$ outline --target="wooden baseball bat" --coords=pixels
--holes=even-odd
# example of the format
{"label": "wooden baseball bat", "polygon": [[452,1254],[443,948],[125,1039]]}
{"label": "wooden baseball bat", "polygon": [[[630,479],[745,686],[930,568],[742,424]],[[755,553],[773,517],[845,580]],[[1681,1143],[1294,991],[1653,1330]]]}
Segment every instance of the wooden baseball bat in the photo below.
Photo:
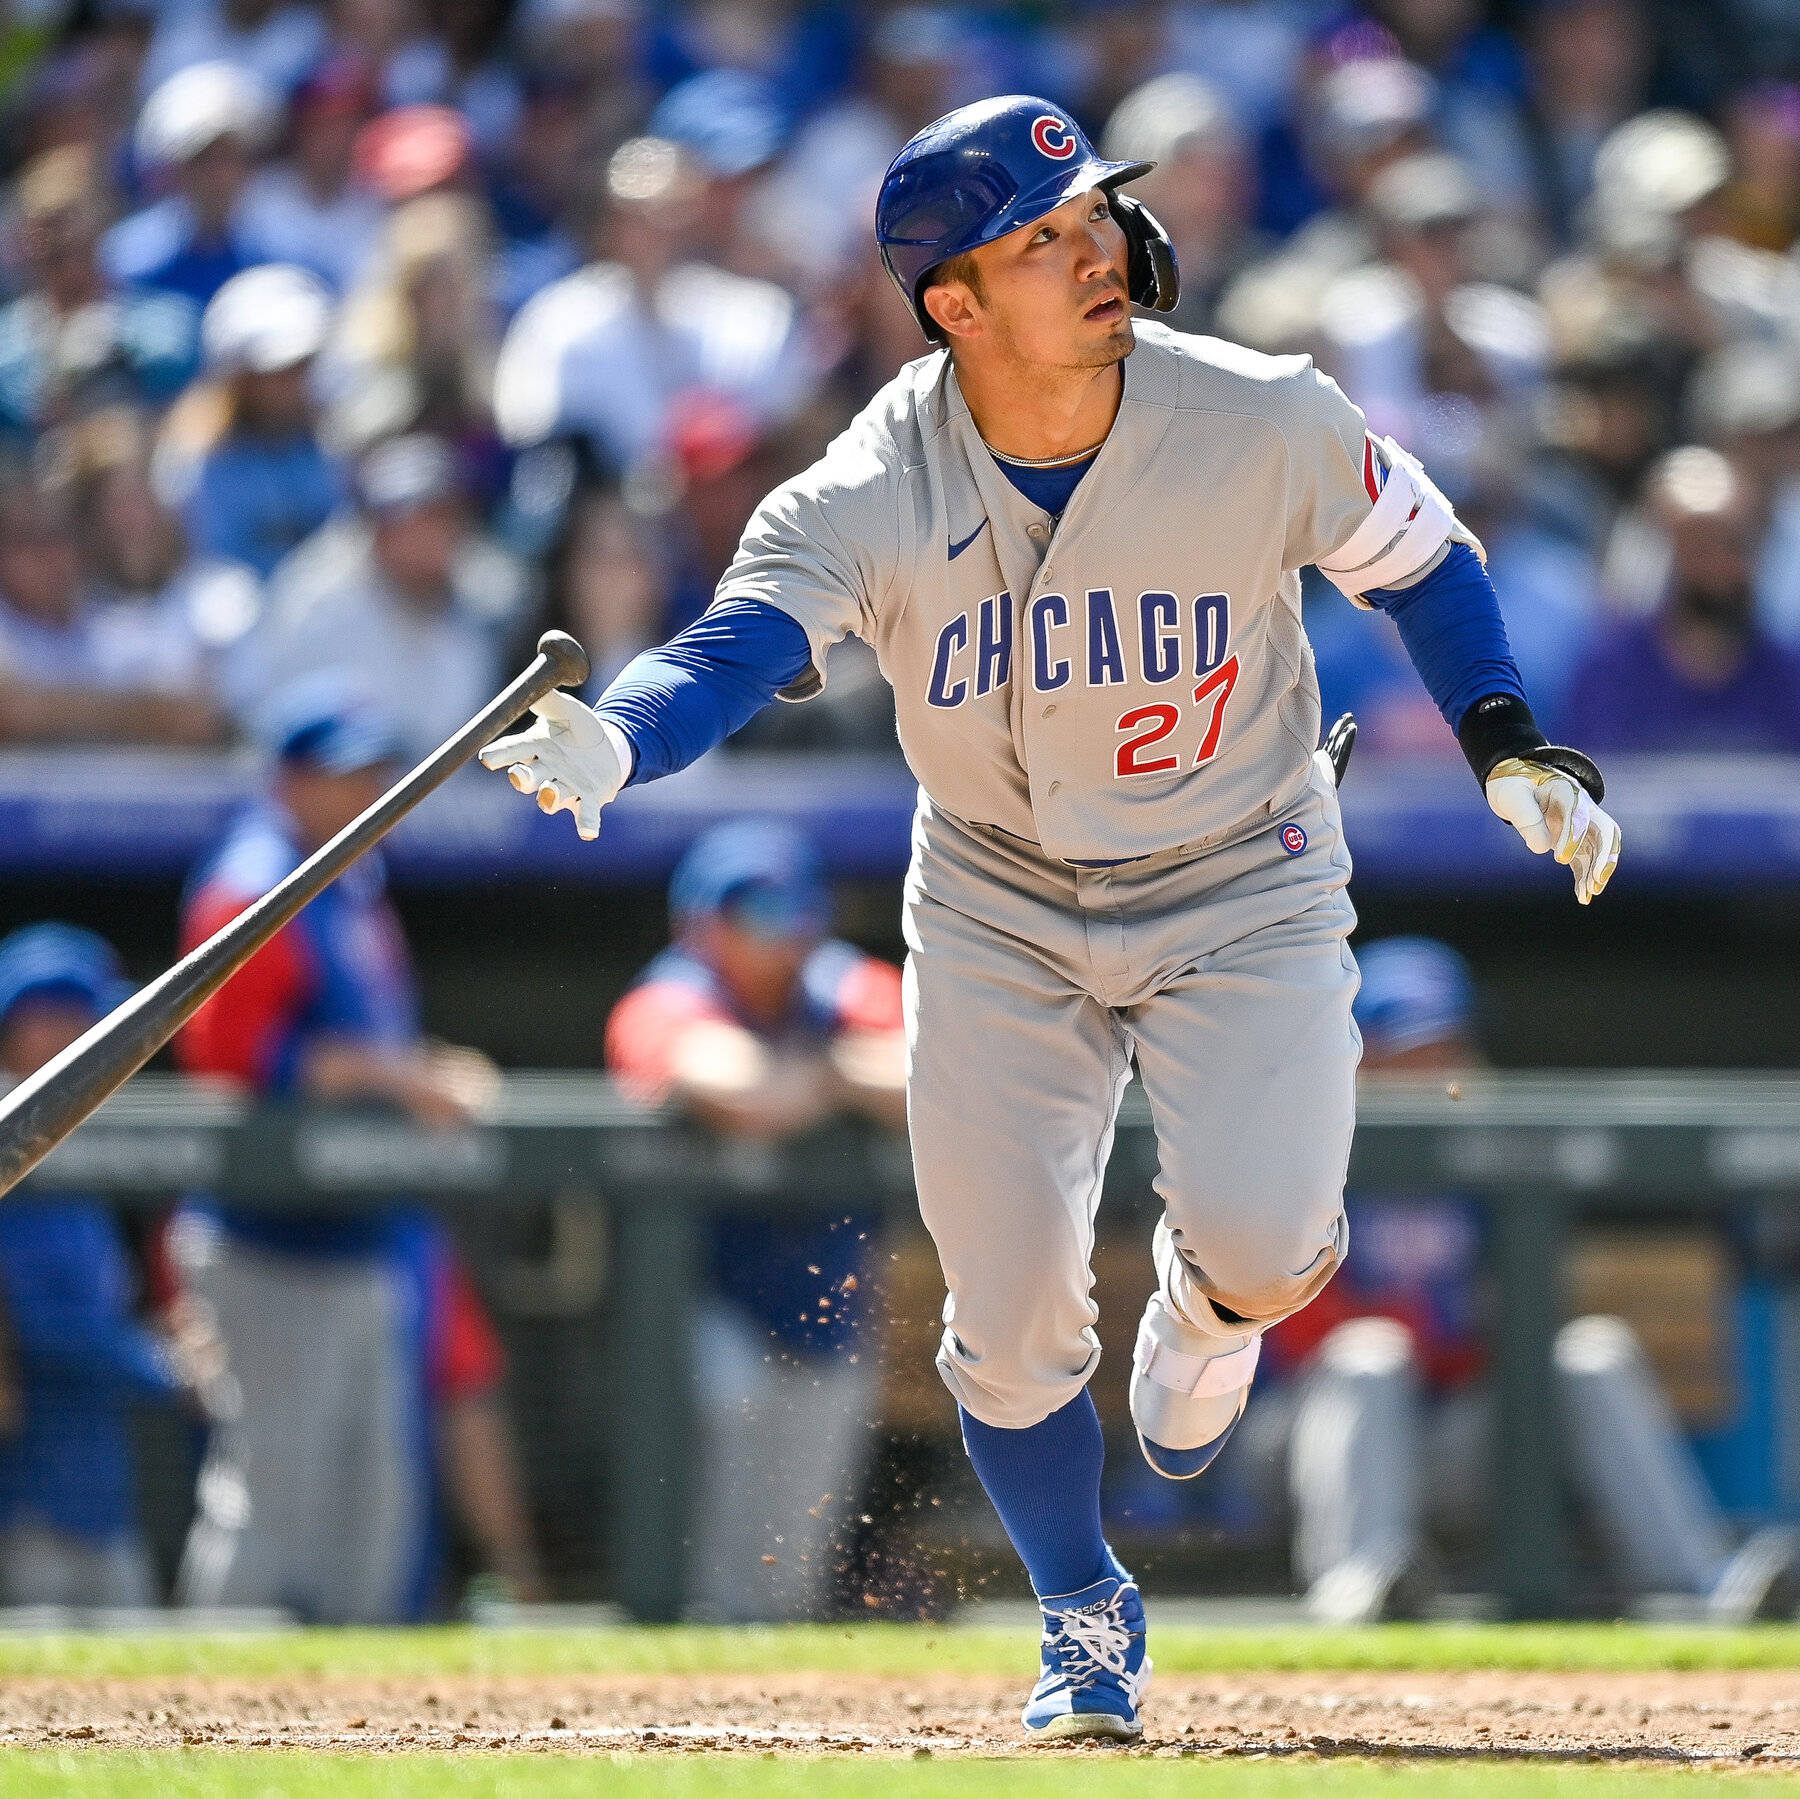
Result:
{"label": "wooden baseball bat", "polygon": [[589,658],[575,638],[556,630],[541,636],[533,662],[473,719],[265,895],[114,1010],[0,1102],[0,1195],[14,1187],[41,1159],[149,1060],[195,1012],[295,915],[457,769],[553,688],[579,686],[589,675]]}

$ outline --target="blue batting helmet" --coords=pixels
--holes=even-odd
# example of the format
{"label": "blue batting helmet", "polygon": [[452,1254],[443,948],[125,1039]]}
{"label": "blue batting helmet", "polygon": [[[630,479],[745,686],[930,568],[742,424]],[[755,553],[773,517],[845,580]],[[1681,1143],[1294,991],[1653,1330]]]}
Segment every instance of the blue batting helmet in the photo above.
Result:
{"label": "blue batting helmet", "polygon": [[930,277],[944,262],[1034,221],[1079,194],[1097,188],[1107,191],[1129,244],[1128,286],[1132,302],[1165,312],[1178,298],[1178,274],[1172,246],[1162,227],[1141,203],[1116,193],[1116,188],[1149,172],[1154,163],[1108,161],[1099,156],[1076,121],[1060,107],[1037,97],[1013,95],[991,99],[956,109],[922,130],[899,152],[884,177],[877,202],[876,233],[884,265],[932,342],[942,336],[921,302]]}

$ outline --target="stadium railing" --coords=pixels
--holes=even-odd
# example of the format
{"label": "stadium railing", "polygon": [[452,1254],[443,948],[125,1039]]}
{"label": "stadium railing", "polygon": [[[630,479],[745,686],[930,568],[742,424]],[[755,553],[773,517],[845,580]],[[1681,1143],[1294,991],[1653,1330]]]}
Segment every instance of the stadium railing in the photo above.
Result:
{"label": "stadium railing", "polygon": [[[713,1207],[807,1205],[854,1190],[889,1208],[911,1209],[909,1159],[899,1139],[843,1128],[775,1150],[726,1142],[631,1105],[598,1077],[537,1072],[510,1076],[491,1121],[435,1132],[383,1113],[246,1106],[208,1087],[165,1076],[140,1077],[55,1151],[28,1183],[34,1190],[102,1192],[125,1204],[154,1205],[185,1189],[228,1194],[240,1204],[356,1206],[367,1193],[415,1192],[441,1204],[504,1207],[584,1193],[611,1215],[613,1389],[623,1398],[612,1471],[614,1596],[640,1619],[678,1617],[693,1438],[685,1323],[699,1274],[702,1218]],[[1800,1202],[1800,1075],[1535,1074],[1365,1081],[1350,1172],[1352,1189],[1470,1195],[1488,1204],[1495,1303],[1494,1590],[1512,1616],[1547,1617],[1566,1611],[1570,1592],[1551,1366],[1570,1226],[1584,1213],[1623,1217],[1717,1212],[1750,1201]],[[1108,1206],[1149,1212],[1158,1157],[1147,1111],[1136,1088],[1127,1097],[1108,1174]]]}

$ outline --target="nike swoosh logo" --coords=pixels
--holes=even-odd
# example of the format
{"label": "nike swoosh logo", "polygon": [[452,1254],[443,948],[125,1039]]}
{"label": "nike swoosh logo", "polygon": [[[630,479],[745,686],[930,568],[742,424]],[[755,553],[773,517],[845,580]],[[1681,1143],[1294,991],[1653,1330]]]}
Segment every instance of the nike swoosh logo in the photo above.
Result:
{"label": "nike swoosh logo", "polygon": [[979,525],[969,535],[959,542],[950,544],[948,554],[949,560],[954,560],[975,541],[989,521],[985,516]]}

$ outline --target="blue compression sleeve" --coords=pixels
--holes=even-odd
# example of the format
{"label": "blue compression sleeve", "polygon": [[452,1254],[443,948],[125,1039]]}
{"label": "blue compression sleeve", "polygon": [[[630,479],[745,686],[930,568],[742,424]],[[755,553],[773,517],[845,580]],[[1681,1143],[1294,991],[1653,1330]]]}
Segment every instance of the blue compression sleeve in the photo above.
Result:
{"label": "blue compression sleeve", "polygon": [[791,617],[764,602],[726,599],[662,646],[634,657],[601,697],[594,710],[617,725],[632,744],[636,759],[628,785],[638,785],[683,769],[739,728],[805,672],[812,659],[806,631]]}
{"label": "blue compression sleeve", "polygon": [[1459,730],[1465,712],[1478,700],[1498,693],[1527,698],[1506,635],[1495,589],[1477,554],[1467,545],[1458,542],[1431,573],[1407,588],[1374,590],[1365,597],[1394,619],[1411,661],[1453,732]]}
{"label": "blue compression sleeve", "polygon": [[992,1428],[961,1410],[964,1443],[972,1464],[1040,1596],[1051,1597],[1082,1590],[1109,1571],[1109,1555],[1101,1524],[1100,1489],[1105,1446],[1092,1396],[1086,1390],[1036,1425],[1021,1429]]}

